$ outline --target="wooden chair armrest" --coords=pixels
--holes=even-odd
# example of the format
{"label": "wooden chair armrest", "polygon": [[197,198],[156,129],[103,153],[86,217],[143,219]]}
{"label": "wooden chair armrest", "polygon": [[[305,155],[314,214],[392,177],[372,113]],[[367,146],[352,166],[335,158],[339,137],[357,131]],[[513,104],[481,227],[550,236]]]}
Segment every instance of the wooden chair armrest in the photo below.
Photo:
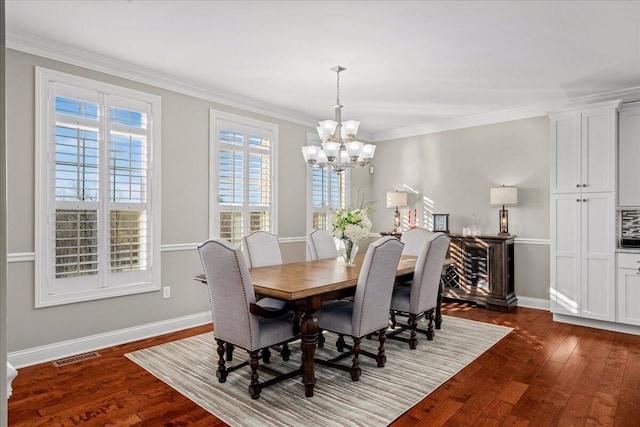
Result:
{"label": "wooden chair armrest", "polygon": [[256,315],[267,318],[275,318],[283,315],[287,313],[292,310],[293,306],[288,302],[283,308],[277,310],[273,308],[266,308],[258,305],[254,303],[250,303],[250,312]]}

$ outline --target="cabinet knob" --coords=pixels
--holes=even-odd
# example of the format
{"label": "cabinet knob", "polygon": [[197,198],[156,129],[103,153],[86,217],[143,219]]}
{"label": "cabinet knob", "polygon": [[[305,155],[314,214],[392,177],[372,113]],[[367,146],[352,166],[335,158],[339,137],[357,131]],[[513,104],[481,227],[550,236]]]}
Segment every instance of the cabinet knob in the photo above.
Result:
{"label": "cabinet knob", "polygon": [[582,184],[582,187],[587,187],[587,184]]}
{"label": "cabinet knob", "polygon": [[576,199],[576,202],[580,202],[580,199]]}
{"label": "cabinet knob", "polygon": [[579,188],[580,186],[580,184],[576,184],[576,187]]}
{"label": "cabinet knob", "polygon": [[582,199],[583,202],[587,202],[587,199]]}

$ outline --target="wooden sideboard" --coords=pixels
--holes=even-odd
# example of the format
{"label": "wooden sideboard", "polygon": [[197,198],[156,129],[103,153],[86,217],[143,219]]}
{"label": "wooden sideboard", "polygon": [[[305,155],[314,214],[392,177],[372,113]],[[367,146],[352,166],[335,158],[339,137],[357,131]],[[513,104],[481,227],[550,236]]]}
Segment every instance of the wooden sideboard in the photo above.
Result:
{"label": "wooden sideboard", "polygon": [[447,271],[443,279],[443,290],[442,295],[445,300],[455,300],[472,302],[490,309],[508,312],[514,309],[517,305],[517,299],[514,290],[514,236],[486,235],[478,235],[474,236],[450,233],[451,240],[449,252],[449,256],[454,262]]}

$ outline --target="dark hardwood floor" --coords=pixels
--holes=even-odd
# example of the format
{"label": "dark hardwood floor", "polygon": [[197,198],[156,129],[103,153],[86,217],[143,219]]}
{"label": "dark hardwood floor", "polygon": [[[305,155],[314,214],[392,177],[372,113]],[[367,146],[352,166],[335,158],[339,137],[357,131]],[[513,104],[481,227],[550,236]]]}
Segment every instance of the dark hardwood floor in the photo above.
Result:
{"label": "dark hardwood floor", "polygon": [[[551,314],[545,311],[521,308],[509,313],[502,313],[450,302],[443,309],[444,314],[513,327],[514,331],[393,423],[393,426],[504,426],[508,425],[615,426],[640,426],[640,336],[617,333],[553,322]],[[123,356],[127,352],[209,331],[212,326],[203,326],[176,333],[101,350],[100,357],[58,368],[49,363],[20,369],[14,384],[14,393],[9,402],[9,426],[216,426],[225,424]]]}

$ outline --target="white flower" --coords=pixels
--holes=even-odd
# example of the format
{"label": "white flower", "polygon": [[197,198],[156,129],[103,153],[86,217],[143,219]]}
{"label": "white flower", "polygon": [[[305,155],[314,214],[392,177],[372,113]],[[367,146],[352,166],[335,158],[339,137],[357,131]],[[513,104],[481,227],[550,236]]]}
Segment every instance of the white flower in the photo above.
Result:
{"label": "white flower", "polygon": [[351,211],[343,208],[337,211],[332,212],[330,219],[332,227],[332,232],[335,237],[342,240],[349,240],[355,243],[368,235],[372,226],[371,221],[367,218],[367,214],[370,209],[358,209]]}

